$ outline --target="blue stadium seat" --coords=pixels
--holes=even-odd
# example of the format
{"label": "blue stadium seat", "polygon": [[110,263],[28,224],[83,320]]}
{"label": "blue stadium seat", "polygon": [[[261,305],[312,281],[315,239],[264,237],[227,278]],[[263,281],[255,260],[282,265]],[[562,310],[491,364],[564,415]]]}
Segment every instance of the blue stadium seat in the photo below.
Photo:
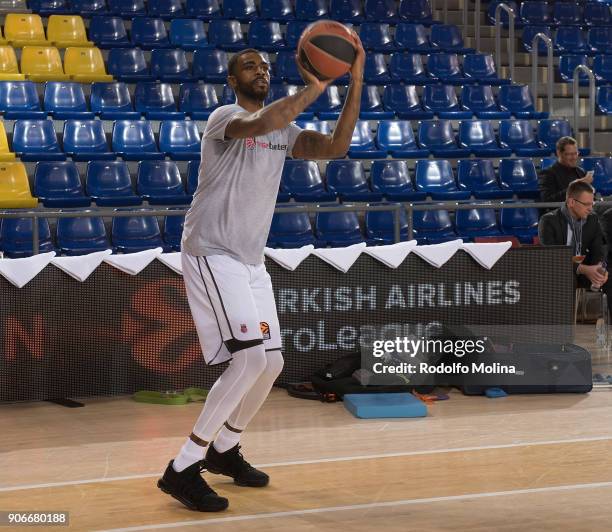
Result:
{"label": "blue stadium seat", "polygon": [[198,19],[173,19],[170,25],[170,41],[171,45],[190,51],[209,46],[208,40],[203,21]]}
{"label": "blue stadium seat", "polygon": [[[542,33],[552,39],[553,38],[552,33],[550,27],[546,26],[536,25],[538,26],[530,25],[524,27],[522,33],[522,43],[525,51],[530,52],[532,51],[532,45],[533,39],[537,33]],[[540,39],[538,42],[538,55],[547,55],[547,49],[543,41]]]}
{"label": "blue stadium seat", "polygon": [[350,145],[348,154],[350,158],[361,159],[367,159],[386,158],[386,151],[377,149],[374,138],[372,134],[367,120],[358,120],[354,129]]}
{"label": "blue stadium seat", "polygon": [[535,137],[531,123],[527,120],[518,119],[520,120],[504,120],[500,122],[499,134],[500,144],[503,147],[510,147],[517,156],[529,156],[534,157],[541,156],[545,156],[550,153],[549,148],[540,143]]}
{"label": "blue stadium seat", "polygon": [[228,19],[235,19],[244,22],[250,22],[257,18],[258,15],[255,0],[224,0],[222,3],[224,17]]}
{"label": "blue stadium seat", "polygon": [[509,111],[501,111],[495,99],[491,86],[485,85],[465,85],[461,91],[461,102],[464,109],[469,110],[479,118],[488,119],[497,119],[510,118],[511,115]]}
{"label": "blue stadium seat", "polygon": [[207,21],[221,16],[221,9],[219,0],[185,0],[185,15],[192,18],[198,18]]}
{"label": "blue stadium seat", "polygon": [[[585,55],[571,55],[567,54],[561,56],[559,60],[559,74],[562,81],[568,83],[572,83],[575,68],[579,65],[583,65],[588,66],[588,57]],[[588,76],[582,70],[579,74],[579,81],[580,85],[588,85]]]}
{"label": "blue stadium seat", "polygon": [[86,193],[95,201],[98,206],[125,206],[140,205],[142,200],[134,191],[127,163],[115,161],[99,161],[90,161],[87,166],[86,183]]}
{"label": "blue stadium seat", "polygon": [[356,24],[361,23],[364,19],[364,14],[361,0],[330,0],[330,18],[334,20]]}
{"label": "blue stadium seat", "polygon": [[603,84],[612,83],[612,56],[608,55],[599,55],[594,58],[592,70],[596,80],[597,84]]}
{"label": "blue stadium seat", "polygon": [[413,22],[417,22],[426,25],[430,25],[434,23],[432,15],[431,6],[429,0],[401,0],[399,10],[399,15],[401,19]]}
{"label": "blue stadium seat", "polygon": [[16,119],[45,119],[47,113],[41,109],[41,105],[37,91],[36,84],[31,81],[0,81],[0,110],[3,114],[4,118],[9,120]]}
{"label": "blue stadium seat", "polygon": [[[572,128],[569,122],[564,119],[547,119],[538,121],[538,140],[549,149],[551,153],[556,153],[556,144],[559,139],[564,136],[573,136]],[[588,155],[590,151],[588,148],[580,148],[579,151],[580,155]]]}
{"label": "blue stadium seat", "polygon": [[316,120],[296,120],[296,124],[302,129],[309,131],[316,131],[325,135],[331,134],[330,124],[328,121]]}
{"label": "blue stadium seat", "polygon": [[376,22],[363,22],[359,28],[359,35],[365,49],[377,52],[391,52],[395,50],[395,45],[390,31],[390,27],[388,23]]}
{"label": "blue stadium seat", "polygon": [[157,218],[153,216],[125,216],[123,217],[114,217],[112,225],[112,241],[115,252],[124,253],[133,253],[155,248],[162,247],[164,251],[168,251],[168,246],[163,242]]}
{"label": "blue stadium seat", "polygon": [[333,160],[328,163],[326,170],[326,180],[329,191],[339,196],[342,201],[379,201],[383,198],[382,193],[372,191],[369,186],[365,173],[364,167],[360,161],[348,160]]}
{"label": "blue stadium seat", "polygon": [[147,119],[152,120],[160,120],[184,118],[184,113],[177,111],[177,105],[174,98],[171,85],[167,83],[149,82],[141,82],[136,85],[134,93],[135,110],[140,113],[145,114]]}
{"label": "blue stadium seat", "polygon": [[58,247],[61,254],[71,256],[84,255],[106,250],[111,248],[110,240],[107,235],[104,223],[103,218],[99,217],[75,217],[73,218],[60,218],[57,223],[57,237]]}
{"label": "blue stadium seat", "polygon": [[554,41],[554,49],[556,54],[573,53],[586,53],[590,50],[586,39],[579,27],[571,26],[562,26],[557,29]]}
{"label": "blue stadium seat", "polygon": [[302,33],[309,23],[309,21],[303,20],[292,20],[287,23],[286,30],[285,38],[287,47],[293,49],[297,48],[297,45]]}
{"label": "blue stadium seat", "polygon": [[146,15],[145,4],[144,0],[107,0],[108,9],[109,13],[127,18]]}
{"label": "blue stadium seat", "polygon": [[472,117],[472,112],[463,110],[459,104],[455,89],[452,85],[446,85],[437,84],[433,85],[428,85],[424,87],[422,95],[422,104],[424,109],[432,112],[441,118],[460,119],[466,118],[468,119]]}
{"label": "blue stadium seat", "polygon": [[467,239],[472,239],[476,237],[487,237],[502,236],[498,226],[496,214],[494,209],[473,208],[475,209],[461,209],[456,211],[455,221],[456,231],[460,238]]}
{"label": "blue stadium seat", "polygon": [[181,49],[154,49],[151,54],[151,74],[153,78],[169,82],[184,82],[192,79],[185,51]]}
{"label": "blue stadium seat", "polygon": [[148,81],[153,80],[143,51],[137,48],[129,48],[125,49],[119,48],[114,48],[110,50],[107,61],[108,72],[115,78],[121,81],[132,83],[140,81]]}
{"label": "blue stadium seat", "polygon": [[381,53],[367,53],[364,68],[364,80],[366,83],[383,85],[389,82],[390,78],[387,66],[385,60],[385,56]]}
{"label": "blue stadium seat", "polygon": [[502,189],[496,177],[493,161],[489,159],[470,159],[468,160],[459,160],[457,170],[457,177],[458,185],[460,190],[469,190],[476,199],[501,199],[512,198],[514,192],[509,189]]}
{"label": "blue stadium seat", "polygon": [[191,116],[192,120],[207,120],[213,110],[220,105],[215,89],[213,85],[198,82],[196,83],[185,83],[181,84],[179,98],[179,105],[180,111]]}
{"label": "blue stadium seat", "polygon": [[398,50],[406,51],[427,53],[433,50],[429,40],[425,27],[421,24],[402,22],[397,25],[395,36],[395,44]]}
{"label": "blue stadium seat", "polygon": [[[22,258],[32,256],[33,240],[33,222],[32,218],[6,218],[0,226],[0,238],[1,246],[5,256],[9,258]],[[43,218],[38,218],[39,252],[48,252],[56,250],[51,238],[51,231],[47,219]]]}
{"label": "blue stadium seat", "polygon": [[109,150],[108,144],[102,121],[96,120],[68,120],[64,123],[63,138],[63,145],[65,153],[70,156],[76,161],[87,161],[95,159],[102,160],[115,160],[115,154]]}
{"label": "blue stadium seat", "polygon": [[317,246],[343,247],[363,242],[364,238],[359,223],[357,213],[350,211],[344,212],[317,212],[315,219]]}
{"label": "blue stadium seat", "polygon": [[311,20],[326,18],[330,17],[327,1],[325,0],[295,0],[295,14],[297,19],[310,21]]}
{"label": "blue stadium seat", "polygon": [[603,86],[597,88],[596,105],[596,109],[599,114],[609,115],[612,114],[612,86]]}
{"label": "blue stadium seat", "polygon": [[241,26],[239,20],[213,19],[210,23],[208,29],[208,34],[209,42],[218,48],[231,51],[237,51],[248,46],[242,32]]}
{"label": "blue stadium seat", "polygon": [[335,201],[336,195],[326,189],[320,174],[318,164],[313,161],[291,160],[286,160],[284,165],[281,180],[284,188],[297,202],[318,202]]}
{"label": "blue stadium seat", "polygon": [[166,216],[164,222],[164,231],[163,238],[166,245],[170,247],[171,251],[177,252],[181,250],[181,241],[185,218],[185,215],[175,215],[173,216]]}
{"label": "blue stadium seat", "polygon": [[538,217],[539,219],[538,209],[534,208],[502,208],[500,217],[502,232],[507,235],[512,235],[517,237],[521,243],[530,244],[533,242],[533,238],[538,235]]}
{"label": "blue stadium seat", "polygon": [[387,151],[392,157],[401,159],[412,158],[427,158],[429,154],[428,150],[418,148],[410,122],[406,120],[383,120],[379,122],[376,139],[377,145],[379,149]]}
{"label": "blue stadium seat", "polygon": [[89,28],[89,39],[94,42],[99,49],[111,48],[132,47],[122,17],[117,17],[96,15],[91,18]]}
{"label": "blue stadium seat", "polygon": [[[340,114],[339,94],[336,87],[330,85],[325,92],[321,94],[317,100],[305,111],[299,114],[297,118],[301,120],[312,120],[314,117],[314,109],[321,109],[322,115],[336,117]],[[264,103],[266,105],[283,97],[294,94],[298,91],[298,87],[294,85],[284,85],[272,84],[267,98]]]}
{"label": "blue stadium seat", "polygon": [[610,6],[603,2],[593,1],[584,3],[584,13],[583,15],[585,24],[589,27],[602,26],[608,26],[612,25],[612,14],[610,10]]}
{"label": "blue stadium seat", "polygon": [[403,202],[406,201],[422,201],[426,199],[426,192],[420,191],[416,191],[411,180],[408,167],[405,160],[379,160],[373,162],[370,171],[372,190],[382,193],[386,200]]}
{"label": "blue stadium seat", "polygon": [[529,198],[539,198],[539,188],[537,172],[534,163],[532,159],[525,159],[509,158],[500,160],[499,171],[499,178],[502,188],[507,188],[513,190],[518,197]]}
{"label": "blue stadium seat", "polygon": [[137,191],[140,196],[152,205],[168,205],[185,204],[189,203],[191,198],[185,192],[180,173],[176,163],[172,161],[141,161],[138,166],[137,183]]}
{"label": "blue stadium seat", "polygon": [[432,48],[442,51],[460,53],[474,53],[474,48],[465,48],[461,31],[458,26],[451,24],[438,24],[431,27],[430,41]]}
{"label": "blue stadium seat", "polygon": [[147,14],[151,17],[160,17],[166,20],[170,20],[184,15],[183,8],[181,0],[148,0],[147,5]]}
{"label": "blue stadium seat", "polygon": [[[394,211],[366,211],[365,218],[365,228],[368,245],[389,245],[395,243],[394,227],[395,215]],[[408,223],[405,209],[400,207],[399,211],[400,241],[404,241],[408,240]],[[387,205],[382,203],[371,203],[370,206]]]}
{"label": "blue stadium seat", "polygon": [[507,157],[511,156],[512,150],[509,148],[501,148],[498,142],[494,132],[492,123],[488,120],[463,120],[459,127],[459,145],[463,148],[469,149],[472,153],[478,157]]}
{"label": "blue stadium seat", "polygon": [[568,2],[555,2],[553,6],[553,21],[555,25],[576,26],[583,26],[583,21],[582,8],[580,4],[572,1]]}
{"label": "blue stadium seat", "polygon": [[128,86],[123,82],[105,83],[97,82],[92,84],[90,102],[91,106],[91,110],[103,120],[128,119],[136,119],[140,118],[140,113],[134,110]]}
{"label": "blue stadium seat", "polygon": [[61,161],[66,159],[65,155],[60,148],[52,121],[48,120],[34,120],[27,119],[23,120],[17,120],[14,125],[12,141],[13,152],[15,152],[22,161]]}
{"label": "blue stadium seat", "polygon": [[46,161],[37,163],[34,172],[34,196],[38,197],[45,207],[51,208],[60,207],[85,207],[91,205],[91,199],[85,195],[77,166],[74,162],[61,161],[55,162]]}
{"label": "blue stadium seat", "polygon": [[451,53],[435,53],[428,56],[427,66],[428,72],[430,77],[438,79],[442,82],[457,85],[462,85],[472,83],[476,80],[469,78],[462,72],[457,54]]}
{"label": "blue stadium seat", "polygon": [[146,121],[122,120],[118,120],[113,124],[112,141],[113,152],[114,151],[125,160],[160,160],[164,158],[164,154],[159,152],[150,122]]}
{"label": "blue stadium seat", "polygon": [[547,2],[538,0],[533,1],[529,0],[530,1],[522,1],[520,9],[520,16],[524,24],[541,25],[554,25],[553,15],[551,7]]}
{"label": "blue stadium seat", "polygon": [[588,42],[590,47],[591,53],[595,55],[600,54],[608,54],[612,47],[612,27],[607,26],[605,27],[592,27],[588,32]]}
{"label": "blue stadium seat", "polygon": [[501,87],[498,94],[499,107],[503,110],[508,111],[517,118],[548,118],[548,112],[540,112],[536,111],[534,98],[528,85],[507,85]]}
{"label": "blue stadium seat", "polygon": [[420,146],[429,150],[435,157],[450,158],[468,157],[470,153],[470,149],[458,147],[456,137],[453,131],[451,121],[446,119],[439,120],[424,120],[419,124],[418,141]]}
{"label": "blue stadium seat", "polygon": [[414,236],[420,245],[435,244],[457,239],[453,223],[447,210],[441,210],[413,211],[413,226]]}
{"label": "blue stadium seat", "polygon": [[594,178],[593,185],[597,192],[605,196],[612,194],[612,158],[608,157],[590,157],[582,160],[581,163],[582,168],[586,171],[594,171],[593,180]]}
{"label": "blue stadium seat", "polygon": [[45,84],[44,97],[44,107],[46,112],[52,115],[54,119],[83,119],[94,118],[94,113],[88,110],[87,103],[82,84],[71,82],[48,82]]}
{"label": "blue stadium seat", "polygon": [[315,239],[309,217],[307,212],[285,212],[281,213],[275,213],[273,217],[268,240],[268,246],[283,248],[298,248],[307,245],[315,245]]}
{"label": "blue stadium seat", "polygon": [[[328,86],[324,92],[306,109],[306,112],[316,113],[320,120],[330,120],[337,119],[342,109],[342,100],[337,86]],[[301,118],[306,119],[306,116],[301,116]]]}
{"label": "blue stadium seat", "polygon": [[260,50],[276,52],[285,48],[285,42],[281,30],[279,21],[255,20],[249,24],[248,37],[248,43],[250,47]]}
{"label": "blue stadium seat", "polygon": [[[495,25],[495,11],[497,6],[501,3],[505,4],[512,9],[516,16],[515,21],[515,28],[521,28],[523,25],[519,15],[519,11],[517,3],[513,0],[491,0],[488,4],[487,12],[486,14],[487,20],[490,25]],[[504,28],[507,28],[509,25],[509,16],[503,9],[501,12],[501,21]]]}
{"label": "blue stadium seat", "polygon": [[294,19],[294,15],[293,4],[291,0],[261,0],[260,5],[260,18],[266,20],[273,20],[283,22],[287,22]]}
{"label": "blue stadium seat", "polygon": [[227,71],[228,57],[225,51],[214,49],[198,49],[194,54],[193,58],[192,73],[194,78],[203,80],[210,83],[225,83],[227,76]]}
{"label": "blue stadium seat", "polygon": [[383,94],[383,103],[386,110],[393,111],[400,119],[424,119],[434,117],[432,112],[423,110],[414,85],[386,85]]}
{"label": "blue stadium seat", "polygon": [[558,158],[554,157],[543,157],[541,160],[540,168],[543,170],[550,167],[554,165]]}
{"label": "blue stadium seat", "polygon": [[369,85],[363,88],[361,96],[360,117],[363,120],[389,119],[394,117],[394,113],[391,111],[385,111],[383,107],[382,100],[379,92],[378,87]]}
{"label": "blue stadium seat", "polygon": [[60,14],[68,14],[72,13],[67,0],[28,0],[28,6],[33,12],[42,16],[46,16]]}
{"label": "blue stadium seat", "polygon": [[493,85],[501,85],[510,83],[510,79],[501,79],[498,75],[492,54],[480,53],[465,55],[463,62],[463,69],[465,77],[482,84]]}
{"label": "blue stadium seat", "polygon": [[187,168],[187,194],[193,195],[197,189],[199,176],[199,172],[200,160],[189,161]]}
{"label": "blue stadium seat", "polygon": [[71,0],[70,3],[74,12],[80,14],[84,17],[89,17],[94,15],[105,14],[108,12],[105,0]]}
{"label": "blue stadium seat", "polygon": [[161,123],[159,134],[159,142],[160,150],[173,160],[196,160],[200,158],[200,149],[201,140],[199,131],[196,122],[192,121],[177,120],[166,120]]}
{"label": "blue stadium seat", "polygon": [[278,51],[275,64],[275,71],[276,81],[280,81],[283,80],[289,83],[303,83],[303,81],[295,60],[295,51]]}
{"label": "blue stadium seat", "polygon": [[170,46],[168,35],[164,22],[161,18],[137,17],[133,19],[131,29],[131,36],[132,44],[146,50],[157,48],[162,48]]}
{"label": "blue stadium seat", "polygon": [[455,200],[468,199],[470,196],[470,191],[463,191],[458,189],[453,170],[448,160],[418,160],[416,164],[415,175],[415,181],[416,189],[430,195],[433,200]]}
{"label": "blue stadium seat", "polygon": [[389,66],[389,70],[392,82],[402,81],[410,85],[424,85],[433,81],[428,75],[423,65],[421,54],[416,53],[398,52],[391,55]]}
{"label": "blue stadium seat", "polygon": [[365,0],[364,9],[366,20],[370,21],[392,23],[397,22],[398,16],[396,2],[393,0]]}

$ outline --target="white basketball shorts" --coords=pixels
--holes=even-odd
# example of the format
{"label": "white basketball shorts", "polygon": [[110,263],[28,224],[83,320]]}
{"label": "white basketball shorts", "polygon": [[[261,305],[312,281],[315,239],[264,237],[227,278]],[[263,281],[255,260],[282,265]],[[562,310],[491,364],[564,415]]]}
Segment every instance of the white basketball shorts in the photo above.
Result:
{"label": "white basketball shorts", "polygon": [[197,257],[182,251],[182,269],[189,304],[205,359],[208,364],[215,365],[231,359],[234,352],[263,343],[266,351],[281,350],[281,341],[280,328],[270,276],[263,265],[246,265],[226,255],[201,256]]}

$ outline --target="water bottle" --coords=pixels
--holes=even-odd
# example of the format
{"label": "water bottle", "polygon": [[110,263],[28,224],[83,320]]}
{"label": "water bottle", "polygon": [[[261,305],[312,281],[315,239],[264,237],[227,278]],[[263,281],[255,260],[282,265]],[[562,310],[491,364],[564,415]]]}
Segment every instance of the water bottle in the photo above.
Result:
{"label": "water bottle", "polygon": [[604,349],[608,348],[609,320],[608,306],[607,301],[607,295],[604,293],[602,293],[601,299],[602,317],[597,320],[596,325],[596,344],[598,348]]}
{"label": "water bottle", "polygon": [[[607,269],[607,265],[606,260],[602,261],[601,265],[598,269],[598,272],[602,274],[606,273]],[[596,284],[591,284],[591,288],[590,286],[591,291],[599,291],[601,287],[600,285]]]}

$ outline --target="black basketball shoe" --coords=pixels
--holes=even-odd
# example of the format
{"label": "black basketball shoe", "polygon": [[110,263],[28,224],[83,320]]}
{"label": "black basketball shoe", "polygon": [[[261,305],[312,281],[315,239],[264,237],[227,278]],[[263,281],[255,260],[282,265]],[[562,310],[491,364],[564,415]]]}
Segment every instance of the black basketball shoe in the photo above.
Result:
{"label": "black basketball shoe", "polygon": [[158,480],[157,486],[164,492],[170,495],[179,501],[191,510],[205,512],[213,512],[225,510],[228,506],[228,499],[218,496],[216,492],[207,484],[200,474],[204,469],[202,462],[197,462],[187,468],[181,472],[176,472],[173,467],[173,461],[170,462],[162,478]]}
{"label": "black basketball shoe", "polygon": [[209,472],[226,475],[234,479],[234,483],[241,486],[256,487],[265,487],[269,482],[269,476],[265,473],[256,469],[245,460],[240,452],[240,447],[238,444],[224,453],[220,453],[214,448],[214,444],[210,444],[203,462],[205,467]]}

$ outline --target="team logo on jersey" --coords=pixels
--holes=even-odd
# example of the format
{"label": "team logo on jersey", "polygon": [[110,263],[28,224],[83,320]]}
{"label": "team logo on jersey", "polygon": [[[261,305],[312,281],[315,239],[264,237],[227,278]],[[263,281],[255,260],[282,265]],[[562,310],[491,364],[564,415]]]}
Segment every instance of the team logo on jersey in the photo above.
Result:
{"label": "team logo on jersey", "polygon": [[271,337],[269,324],[266,322],[260,322],[260,327],[262,335],[264,340],[269,340]]}
{"label": "team logo on jersey", "polygon": [[251,137],[249,137],[245,139],[245,144],[247,149],[252,150],[254,150],[256,147],[256,143],[255,138]]}
{"label": "team logo on jersey", "polygon": [[241,324],[240,329],[242,333],[246,333],[248,330],[247,325],[245,324]]}
{"label": "team logo on jersey", "polygon": [[258,147],[264,149],[275,151],[288,151],[288,145],[284,144],[275,144],[268,142],[258,141],[253,137],[249,137],[245,139],[245,145],[246,149],[250,150],[254,150]]}

